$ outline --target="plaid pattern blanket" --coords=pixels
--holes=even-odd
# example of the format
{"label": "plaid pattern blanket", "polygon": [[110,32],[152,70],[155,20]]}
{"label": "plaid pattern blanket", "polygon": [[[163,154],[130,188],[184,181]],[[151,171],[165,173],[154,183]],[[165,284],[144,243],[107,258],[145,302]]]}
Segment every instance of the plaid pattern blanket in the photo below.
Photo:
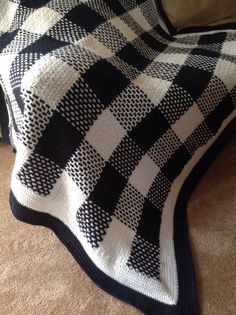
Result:
{"label": "plaid pattern blanket", "polygon": [[23,221],[46,226],[52,229],[64,243],[91,278],[100,286],[115,296],[135,306],[146,314],[158,315],[162,314],[191,315],[198,314],[198,310],[192,266],[188,243],[185,212],[186,196],[186,183],[195,168],[228,126],[236,120],[236,30],[229,30],[173,35],[168,33],[158,11],[154,0],[10,0],[1,0],[0,25],[0,82],[4,91],[10,119],[10,136],[17,153],[12,177],[10,202],[14,215]]}

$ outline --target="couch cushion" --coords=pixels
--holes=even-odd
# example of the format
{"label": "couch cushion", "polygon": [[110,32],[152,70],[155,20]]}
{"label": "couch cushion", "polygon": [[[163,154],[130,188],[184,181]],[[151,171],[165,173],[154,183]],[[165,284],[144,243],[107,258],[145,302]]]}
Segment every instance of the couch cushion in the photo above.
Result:
{"label": "couch cushion", "polygon": [[164,10],[172,25],[178,29],[181,29],[185,27],[196,26],[218,25],[227,23],[231,23],[236,22],[236,4],[235,0],[226,0],[228,1],[220,0],[180,0],[176,1],[168,0],[162,0],[162,5]]}

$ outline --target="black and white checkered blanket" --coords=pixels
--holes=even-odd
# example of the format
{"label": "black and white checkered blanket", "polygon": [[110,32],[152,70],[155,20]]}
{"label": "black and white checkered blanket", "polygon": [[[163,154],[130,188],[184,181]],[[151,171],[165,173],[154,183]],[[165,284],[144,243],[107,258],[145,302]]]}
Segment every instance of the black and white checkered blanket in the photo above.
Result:
{"label": "black and white checkered blanket", "polygon": [[153,0],[1,0],[0,21],[0,82],[4,90],[10,118],[10,136],[17,151],[11,186],[11,207],[17,218],[33,224],[40,224],[51,228],[65,244],[83,268],[97,284],[115,296],[135,306],[147,314],[157,315],[193,315],[198,313],[192,265],[187,236],[185,205],[194,182],[203,169],[218,140],[236,119],[236,30],[227,30],[193,33],[171,36],[167,31]]}

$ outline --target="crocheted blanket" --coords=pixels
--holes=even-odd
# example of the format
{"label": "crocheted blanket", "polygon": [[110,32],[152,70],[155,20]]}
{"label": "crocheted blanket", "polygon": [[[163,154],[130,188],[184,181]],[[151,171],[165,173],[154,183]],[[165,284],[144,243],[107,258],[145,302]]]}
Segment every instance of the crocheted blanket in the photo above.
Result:
{"label": "crocheted blanket", "polygon": [[10,201],[13,213],[19,219],[32,224],[40,224],[52,229],[95,283],[113,295],[135,306],[146,314],[155,315],[190,315],[199,314],[191,258],[188,242],[186,216],[186,202],[193,188],[235,122],[236,112],[236,31],[232,29],[170,35],[160,15],[154,0],[20,0],[1,0],[0,25],[0,82],[4,91],[10,119],[10,138],[17,152],[12,178]]}

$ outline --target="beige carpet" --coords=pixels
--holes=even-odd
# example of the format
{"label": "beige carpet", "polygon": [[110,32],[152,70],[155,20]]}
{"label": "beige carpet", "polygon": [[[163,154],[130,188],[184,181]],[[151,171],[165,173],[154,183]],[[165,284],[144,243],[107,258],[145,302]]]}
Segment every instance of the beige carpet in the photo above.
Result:
{"label": "beige carpet", "polygon": [[[41,227],[31,226],[17,221],[12,215],[8,203],[8,196],[11,170],[14,160],[14,156],[9,146],[0,144],[0,151],[0,287],[0,315],[38,315],[42,314],[73,315],[135,315],[142,314],[130,306],[123,303],[105,293],[92,283],[80,268],[69,253],[49,229]],[[199,300],[203,315],[236,315],[236,160],[236,137],[227,146],[209,170],[195,191],[189,203],[188,211],[189,219],[191,244],[196,271]]]}

